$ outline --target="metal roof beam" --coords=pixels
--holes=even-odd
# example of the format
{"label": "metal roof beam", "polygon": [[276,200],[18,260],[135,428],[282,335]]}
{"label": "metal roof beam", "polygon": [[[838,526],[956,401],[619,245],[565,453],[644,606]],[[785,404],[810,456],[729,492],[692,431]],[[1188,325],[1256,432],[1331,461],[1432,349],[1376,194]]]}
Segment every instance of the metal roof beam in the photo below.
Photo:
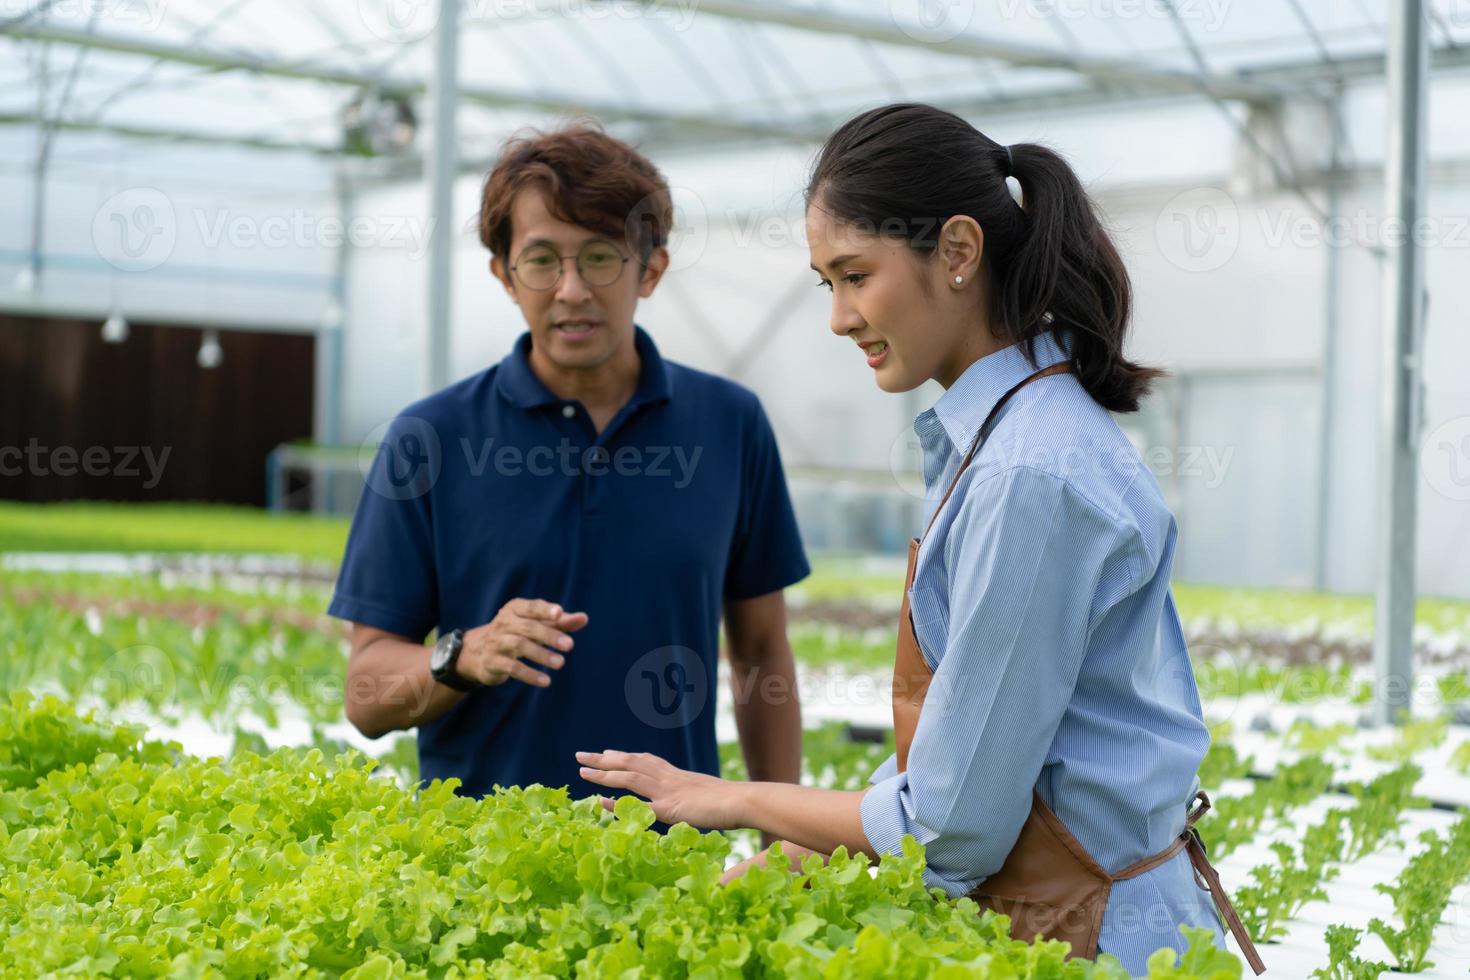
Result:
{"label": "metal roof beam", "polygon": [[[7,31],[4,36],[66,44],[139,56],[222,71],[236,71],[357,88],[372,88],[389,95],[420,97],[427,92],[427,81],[416,79],[397,79],[360,71],[275,58],[202,45],[182,45],[144,37],[85,30],[53,24],[21,24]],[[664,123],[725,136],[809,140],[823,136],[808,127],[704,114],[674,112],[614,103],[603,104],[484,86],[468,85],[459,87],[461,101],[497,108],[530,109],[553,113],[590,113],[605,121]]]}
{"label": "metal roof beam", "polygon": [[342,156],[340,147],[300,140],[280,139],[257,135],[212,133],[112,123],[42,119],[30,113],[0,113],[0,125],[46,125],[58,130],[73,132],[95,132],[131,138],[185,144],[236,146],[273,151],[296,151],[332,157]]}
{"label": "metal roof beam", "polygon": [[[1220,73],[1202,75],[1125,60],[1101,57],[963,32],[951,38],[925,38],[920,30],[906,31],[892,18],[854,12],[837,7],[801,8],[778,3],[737,0],[699,0],[697,15],[779,26],[831,36],[836,34],[967,58],[1000,61],[1016,66],[1068,71],[1102,82],[1150,86],[1154,90],[1194,94],[1206,92],[1219,98],[1236,101],[1272,101],[1286,94],[1265,83]],[[666,0],[639,0],[646,5],[659,5]]]}
{"label": "metal roof beam", "polygon": [[[967,115],[1002,115],[1050,111],[1084,110],[1105,106],[1179,100],[1199,93],[1167,92],[1158,90],[1106,91],[1086,85],[1039,89],[1032,92],[945,102],[946,107]],[[1338,57],[1328,65],[1315,58],[1243,69],[1238,73],[1243,79],[1265,83],[1294,97],[1328,98],[1337,84],[1370,81],[1384,77],[1385,57],[1381,52]],[[1431,52],[1431,71],[1444,72],[1470,68],[1470,46],[1462,45],[1454,47],[1438,47]]]}

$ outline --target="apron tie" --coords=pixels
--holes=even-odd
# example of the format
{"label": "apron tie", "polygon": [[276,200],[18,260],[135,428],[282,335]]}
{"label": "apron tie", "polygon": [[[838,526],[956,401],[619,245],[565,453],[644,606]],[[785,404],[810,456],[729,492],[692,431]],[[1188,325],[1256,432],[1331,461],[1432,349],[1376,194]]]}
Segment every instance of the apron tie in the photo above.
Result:
{"label": "apron tie", "polygon": [[1200,803],[1188,814],[1184,834],[1187,839],[1186,845],[1197,882],[1210,894],[1220,915],[1224,919],[1240,950],[1256,975],[1262,974],[1265,970],[1264,964],[1252,940],[1239,917],[1207,855],[1206,845],[1196,826],[1197,821],[1212,806],[1205,791],[1199,791],[1195,797]]}

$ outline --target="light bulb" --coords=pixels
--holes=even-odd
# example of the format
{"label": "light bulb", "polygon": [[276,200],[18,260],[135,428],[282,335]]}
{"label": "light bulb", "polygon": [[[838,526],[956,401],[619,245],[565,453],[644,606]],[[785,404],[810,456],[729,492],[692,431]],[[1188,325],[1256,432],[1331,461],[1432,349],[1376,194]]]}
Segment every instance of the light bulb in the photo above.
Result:
{"label": "light bulb", "polygon": [[127,340],[129,335],[129,324],[119,311],[114,310],[104,323],[101,329],[101,336],[104,343],[119,344]]}
{"label": "light bulb", "polygon": [[219,340],[217,331],[211,329],[206,331],[197,354],[197,362],[200,367],[206,369],[213,369],[219,366],[223,358],[223,352]]}

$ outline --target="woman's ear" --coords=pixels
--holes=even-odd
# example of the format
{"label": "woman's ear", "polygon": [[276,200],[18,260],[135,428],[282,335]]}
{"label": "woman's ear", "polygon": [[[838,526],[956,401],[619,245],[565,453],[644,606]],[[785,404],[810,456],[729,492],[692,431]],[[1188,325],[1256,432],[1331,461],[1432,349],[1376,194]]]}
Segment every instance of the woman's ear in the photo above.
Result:
{"label": "woman's ear", "polygon": [[976,220],[967,215],[959,215],[949,218],[939,230],[938,256],[950,289],[962,289],[976,280],[983,255],[984,233]]}

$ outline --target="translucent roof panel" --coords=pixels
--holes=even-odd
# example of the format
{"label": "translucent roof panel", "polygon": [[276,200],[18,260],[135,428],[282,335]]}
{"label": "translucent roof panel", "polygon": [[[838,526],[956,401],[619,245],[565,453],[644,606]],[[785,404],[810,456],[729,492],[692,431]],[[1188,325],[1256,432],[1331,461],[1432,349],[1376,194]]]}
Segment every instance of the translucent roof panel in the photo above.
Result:
{"label": "translucent roof panel", "polygon": [[[1314,91],[1343,70],[1351,80],[1381,71],[1389,0],[1284,0],[1266,5],[1199,0],[842,0],[461,0],[459,75],[465,145],[491,145],[517,123],[579,110],[671,140],[814,140],[851,112],[884,100],[915,99],[983,110],[1105,104],[1111,99],[1177,95],[1235,100]],[[420,108],[433,72],[437,3],[399,0],[120,0],[116,3],[33,0],[0,19],[0,112],[11,125],[43,114],[73,129],[98,128],[335,150],[347,105],[368,89]],[[1459,56],[1470,44],[1470,18],[1463,0],[1432,0],[1430,42]]]}

